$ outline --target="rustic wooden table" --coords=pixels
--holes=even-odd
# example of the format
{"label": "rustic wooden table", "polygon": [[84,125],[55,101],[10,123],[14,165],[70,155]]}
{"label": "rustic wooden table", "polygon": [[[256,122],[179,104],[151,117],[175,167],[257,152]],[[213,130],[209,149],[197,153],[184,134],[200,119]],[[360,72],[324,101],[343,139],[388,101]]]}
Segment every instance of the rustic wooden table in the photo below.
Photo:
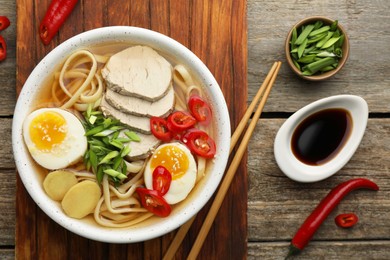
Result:
{"label": "rustic wooden table", "polygon": [[[247,61],[247,75],[234,75],[247,83],[247,102],[250,102],[273,62],[277,60],[284,62],[272,92],[248,149],[246,167],[248,186],[244,183],[242,192],[247,199],[247,215],[245,232],[237,236],[247,240],[247,248],[236,250],[245,253],[249,259],[281,259],[286,255],[289,242],[299,226],[320,200],[333,187],[343,181],[356,177],[366,177],[376,182],[381,187],[379,192],[359,190],[347,196],[322,225],[307,248],[297,259],[390,259],[390,159],[390,101],[388,74],[390,70],[390,12],[390,2],[386,0],[366,1],[337,0],[323,1],[296,0],[276,1],[247,0],[245,22],[230,20],[232,33],[247,29],[247,46],[242,46],[248,51],[242,54]],[[287,117],[303,106],[318,99],[338,94],[354,94],[364,97],[369,104],[370,117],[365,135],[356,153],[345,167],[334,176],[318,183],[302,184],[290,180],[278,169],[273,156],[273,142],[276,132]],[[0,15],[7,15],[13,24],[6,30],[0,33],[8,42],[8,58],[0,64],[0,127],[1,131],[0,142],[3,146],[0,153],[0,259],[14,259],[15,255],[37,257],[51,256],[35,251],[53,246],[38,244],[50,241],[48,237],[42,239],[35,218],[44,218],[43,213],[17,220],[22,210],[16,203],[17,179],[11,144],[11,128],[13,111],[16,100],[16,87],[23,84],[16,72],[18,65],[16,61],[16,50],[21,51],[27,46],[17,45],[17,13],[25,11],[21,1],[0,0]],[[325,82],[315,83],[304,81],[294,76],[285,63],[283,48],[285,37],[291,26],[300,19],[312,15],[324,15],[339,20],[348,32],[351,45],[350,57],[344,69],[333,78]],[[215,12],[210,20],[214,26],[224,22],[221,18],[225,14],[237,17],[235,6],[217,5],[225,1],[194,1],[177,2],[189,8],[189,12],[195,13],[194,9],[201,6]],[[97,250],[91,256],[126,258],[134,249],[111,245],[98,248],[100,244],[76,239],[66,248],[83,251],[77,246],[78,242]],[[337,228],[333,220],[337,214],[352,211],[360,217],[358,225],[349,230]],[[22,236],[16,227],[17,222],[25,228],[29,226],[37,233],[37,241],[32,241],[28,244],[20,244]],[[103,8],[120,9],[118,3],[103,1]],[[48,2],[35,0],[34,4],[37,14],[44,12],[36,6],[47,6]],[[214,248],[221,246],[218,235],[210,239]],[[149,0],[149,7],[157,6],[162,2],[170,2]],[[29,30],[29,23],[18,25],[18,30]],[[79,1],[84,4],[84,13],[88,12],[86,6],[94,1]],[[158,259],[159,256],[148,254],[145,250],[144,257]],[[204,55],[206,51],[198,46],[197,54]],[[132,10],[134,17],[143,17],[137,10]],[[224,82],[219,72],[219,83],[223,88]],[[87,252],[77,257],[82,258],[91,255]],[[85,28],[93,26],[84,20]],[[234,213],[235,208],[222,209]],[[218,249],[213,249],[213,255],[215,259]],[[157,247],[156,243],[151,243],[146,246]],[[179,34],[172,36],[183,40]],[[18,55],[18,62],[24,58]],[[15,208],[20,211],[17,216]],[[16,252],[22,249],[26,252]]]}

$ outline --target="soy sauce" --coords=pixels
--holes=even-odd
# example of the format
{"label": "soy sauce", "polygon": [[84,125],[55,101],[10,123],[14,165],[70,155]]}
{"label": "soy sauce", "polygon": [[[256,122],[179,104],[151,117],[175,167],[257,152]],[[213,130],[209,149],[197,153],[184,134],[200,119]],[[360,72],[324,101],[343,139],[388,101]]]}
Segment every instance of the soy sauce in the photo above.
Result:
{"label": "soy sauce", "polygon": [[353,124],[351,114],[346,110],[337,108],[326,109],[313,114],[302,121],[294,131],[292,136],[291,147],[294,154],[301,162],[310,165],[320,165],[329,161],[337,155],[349,138]]}

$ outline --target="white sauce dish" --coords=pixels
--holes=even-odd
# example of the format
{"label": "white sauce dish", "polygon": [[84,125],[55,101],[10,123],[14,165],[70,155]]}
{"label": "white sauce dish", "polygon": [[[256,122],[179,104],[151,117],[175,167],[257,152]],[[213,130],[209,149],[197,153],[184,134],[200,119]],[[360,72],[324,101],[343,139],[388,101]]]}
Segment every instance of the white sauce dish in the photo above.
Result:
{"label": "white sauce dish", "polygon": [[337,95],[316,101],[304,107],[299,110],[286,120],[277,133],[274,143],[274,153],[277,164],[284,174],[291,179],[300,182],[315,182],[328,178],[340,170],[351,158],[360,144],[366,128],[368,117],[368,106],[365,100],[359,96],[349,95]]}

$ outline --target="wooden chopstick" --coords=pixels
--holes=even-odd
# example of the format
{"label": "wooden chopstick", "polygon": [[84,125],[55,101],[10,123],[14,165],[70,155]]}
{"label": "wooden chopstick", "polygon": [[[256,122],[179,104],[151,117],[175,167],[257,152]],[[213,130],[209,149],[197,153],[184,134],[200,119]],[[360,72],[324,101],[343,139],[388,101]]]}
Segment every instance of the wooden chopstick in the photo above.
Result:
{"label": "wooden chopstick", "polygon": [[232,180],[238,167],[245,152],[251,136],[255,128],[257,122],[262,112],[264,106],[272,88],[281,65],[281,62],[277,62],[277,66],[275,71],[272,75],[271,79],[257,109],[248,127],[246,132],[243,137],[238,149],[231,163],[229,168],[226,173],[209,211],[205,219],[193,246],[189,254],[188,259],[196,259],[207,235],[216,216],[221,205],[230,186]]}
{"label": "wooden chopstick", "polygon": [[278,62],[275,62],[271,68],[264,81],[260,87],[254,98],[249,106],[246,111],[239,124],[233,134],[231,138],[231,141],[229,155],[230,155],[235,146],[245,127],[253,111],[264,91],[267,87],[271,78],[275,71],[278,64]]}
{"label": "wooden chopstick", "polygon": [[[256,105],[266,89],[267,90],[251,122],[257,122],[258,119],[264,106],[277,75],[280,68],[281,62],[275,62],[251,103],[245,113],[231,138],[231,141],[229,155],[230,155],[245,127]],[[234,175],[227,180],[225,185],[223,184],[229,171],[226,173],[225,178],[221,185],[220,190],[217,194],[213,204],[205,221],[209,218],[209,224],[205,227],[204,223],[188,258],[192,257],[196,258],[211,226],[219,209],[228,189],[239,164],[245,151],[249,138],[244,146],[242,141],[241,146],[243,151],[239,158],[234,170],[230,175]],[[187,233],[195,219],[196,215],[193,217],[180,227],[165,254],[162,260],[167,260],[172,259]],[[217,197],[220,193],[222,197],[215,207]],[[254,129],[255,123],[251,123],[253,126],[249,136],[250,137]],[[226,191],[220,192],[223,186],[226,186]],[[215,214],[210,213],[213,208],[215,208]],[[232,164],[233,166],[234,159],[233,160]],[[203,232],[201,236],[202,229]],[[237,153],[235,157],[237,157]]]}

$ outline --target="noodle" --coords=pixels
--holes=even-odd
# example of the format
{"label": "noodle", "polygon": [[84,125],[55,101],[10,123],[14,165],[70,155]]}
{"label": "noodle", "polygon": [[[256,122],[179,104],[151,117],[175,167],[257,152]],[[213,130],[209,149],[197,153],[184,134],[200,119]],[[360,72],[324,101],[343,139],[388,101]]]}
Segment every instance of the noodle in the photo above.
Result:
{"label": "noodle", "polygon": [[127,167],[127,171],[131,173],[136,173],[141,171],[144,167],[145,162],[143,161],[139,161],[129,162],[125,161]]}
{"label": "noodle", "polygon": [[[135,177],[128,182],[132,184],[125,194],[121,193],[111,185],[109,183],[107,174],[103,178],[103,195],[95,209],[94,213],[94,217],[97,223],[104,226],[111,227],[127,227],[138,223],[152,216],[152,213],[147,213],[146,209],[142,208],[138,200],[133,196],[136,188],[140,186],[143,182],[142,176],[143,172],[141,170]],[[113,199],[116,195],[117,199]]]}
{"label": "noodle", "polygon": [[[109,211],[113,213],[120,213],[131,212],[131,210],[130,208],[126,209],[114,209],[111,204],[111,202],[110,187],[108,179],[108,175],[104,175],[102,183],[103,189],[103,196],[105,204],[108,210]],[[137,183],[131,188],[137,188]],[[141,183],[140,181],[139,184]]]}
{"label": "noodle", "polygon": [[[53,86],[52,95],[56,103],[65,103],[60,107],[65,108],[69,108],[73,106],[79,111],[86,111],[89,104],[93,104],[95,109],[99,104],[104,90],[104,85],[101,78],[98,74],[97,67],[98,61],[95,56],[90,52],[85,50],[81,50],[70,55],[64,64],[59,74],[58,83],[56,81]],[[58,85],[62,91],[67,97],[67,101],[60,101],[57,93]],[[80,66],[88,64],[91,64],[89,70]],[[101,58],[104,56],[99,56],[99,62],[104,62],[108,59]],[[68,81],[71,80],[69,84],[66,85],[66,81]]]}
{"label": "noodle", "polygon": [[202,90],[200,89],[201,88],[195,85],[192,85],[188,87],[185,93],[186,93],[186,95],[187,101],[190,97],[190,96],[194,94],[194,91],[198,96],[202,96],[201,94]]}
{"label": "noodle", "polygon": [[187,70],[183,65],[176,65],[174,68],[173,77],[174,81],[182,90],[185,93],[188,86],[194,85],[194,83],[191,76]]}
{"label": "noodle", "polygon": [[175,109],[178,110],[185,110],[186,108],[186,104],[184,103],[186,103],[176,92],[175,95]]}
{"label": "noodle", "polygon": [[109,185],[110,192],[111,190],[118,198],[122,199],[126,199],[132,196],[135,192],[135,190],[136,188],[141,186],[142,183],[143,185],[143,179],[139,179],[132,185],[130,187],[125,193],[122,193],[116,189],[111,185]]}
{"label": "noodle", "polygon": [[132,186],[139,180],[143,177],[143,173],[144,173],[143,169],[139,171],[140,172],[129,181],[125,183],[118,187],[118,191],[122,193],[122,194],[129,190],[131,186]]}
{"label": "noodle", "polygon": [[[149,213],[149,212],[141,214],[135,214],[135,216],[131,216],[131,214],[129,220],[122,220],[127,222],[117,223],[111,219],[109,219],[104,216],[100,214],[100,208],[104,200],[103,196],[99,201],[97,206],[95,209],[94,214],[94,218],[97,223],[103,226],[110,227],[114,227],[118,228],[123,227],[128,227],[134,225],[143,221],[153,216],[153,213]],[[110,214],[109,214],[105,216],[110,216]]]}
{"label": "noodle", "polygon": [[197,155],[197,159],[198,167],[196,183],[201,179],[203,178],[205,174],[206,160],[205,158],[198,156]]}

